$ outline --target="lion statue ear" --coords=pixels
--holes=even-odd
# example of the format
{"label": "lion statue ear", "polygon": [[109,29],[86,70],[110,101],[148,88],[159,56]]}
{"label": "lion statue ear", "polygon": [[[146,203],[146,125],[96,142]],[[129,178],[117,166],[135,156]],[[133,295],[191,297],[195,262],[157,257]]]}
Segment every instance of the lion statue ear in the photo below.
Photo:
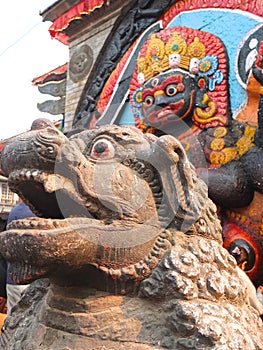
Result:
{"label": "lion statue ear", "polygon": [[197,178],[196,170],[193,165],[189,162],[182,144],[175,138],[169,135],[164,135],[157,139],[153,144],[153,149],[151,163],[158,171],[163,185],[163,197],[162,202],[158,210],[159,219],[162,225],[166,227],[173,226],[178,230],[186,232],[195,222],[198,218],[206,200],[208,200],[208,190],[205,184],[202,180]]}

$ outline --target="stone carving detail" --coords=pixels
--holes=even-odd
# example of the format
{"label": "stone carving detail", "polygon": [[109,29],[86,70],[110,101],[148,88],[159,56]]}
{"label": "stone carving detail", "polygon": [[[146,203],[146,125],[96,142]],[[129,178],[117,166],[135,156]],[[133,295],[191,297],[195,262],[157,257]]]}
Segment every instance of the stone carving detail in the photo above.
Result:
{"label": "stone carving detail", "polygon": [[48,100],[37,104],[37,108],[42,112],[51,113],[49,114],[55,115],[64,114],[65,112],[65,97],[63,97],[58,100]]}
{"label": "stone carving detail", "polygon": [[183,146],[173,136],[165,135],[159,138],[130,127],[107,126],[85,131],[68,138],[55,128],[30,131],[11,140],[3,146],[0,163],[3,175],[8,176],[10,188],[19,194],[39,217],[15,221],[8,226],[7,231],[0,234],[0,251],[10,262],[11,274],[15,282],[29,281],[42,277],[49,277],[50,283],[45,279],[34,282],[5,323],[0,340],[1,349],[84,349],[140,350],[161,349],[254,349],[259,350],[263,348],[263,327],[257,311],[248,304],[246,288],[238,273],[235,260],[222,246],[222,231],[216,207],[208,197],[207,188],[204,182],[197,177],[195,169],[187,159]]}
{"label": "stone carving detail", "polygon": [[44,84],[38,84],[38,89],[40,93],[47,94],[51,95],[55,97],[61,97],[66,95],[66,79],[64,79],[62,80],[57,82],[55,81],[48,82]]}
{"label": "stone carving detail", "polygon": [[69,74],[70,78],[73,82],[77,82],[81,80],[86,77],[87,74],[89,73],[93,63],[93,54],[92,50],[89,45],[85,44],[75,50],[69,62]]}

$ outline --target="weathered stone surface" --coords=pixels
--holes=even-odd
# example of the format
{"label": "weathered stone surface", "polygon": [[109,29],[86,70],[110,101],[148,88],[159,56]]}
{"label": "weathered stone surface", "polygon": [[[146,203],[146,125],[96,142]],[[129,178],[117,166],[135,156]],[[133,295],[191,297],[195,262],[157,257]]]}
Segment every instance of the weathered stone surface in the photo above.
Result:
{"label": "weathered stone surface", "polygon": [[58,100],[48,100],[37,104],[37,108],[42,112],[46,112],[51,114],[54,115],[63,114],[65,111],[65,97],[63,97]]}
{"label": "weathered stone surface", "polygon": [[226,350],[263,349],[262,322],[256,310],[248,304],[246,287],[238,275],[235,259],[222,247],[221,226],[217,216],[216,207],[208,197],[206,184],[196,176],[195,170],[188,161],[183,148],[177,140],[170,136],[157,137],[145,134],[134,128],[113,126],[106,126],[99,129],[85,131],[68,139],[56,129],[34,130],[19,136],[4,146],[1,155],[1,166],[3,174],[9,177],[9,186],[22,197],[40,217],[21,220],[10,224],[7,231],[0,234],[0,252],[11,262],[11,273],[16,282],[30,281],[40,277],[50,277],[33,282],[4,324],[4,331],[0,338],[0,347],[5,350],[24,349],[78,350],[87,349],[127,350],[196,349]]}
{"label": "weathered stone surface", "polygon": [[57,97],[62,97],[66,95],[66,79],[64,79],[60,81],[52,81],[42,84],[38,84],[38,89],[40,93],[47,94]]}

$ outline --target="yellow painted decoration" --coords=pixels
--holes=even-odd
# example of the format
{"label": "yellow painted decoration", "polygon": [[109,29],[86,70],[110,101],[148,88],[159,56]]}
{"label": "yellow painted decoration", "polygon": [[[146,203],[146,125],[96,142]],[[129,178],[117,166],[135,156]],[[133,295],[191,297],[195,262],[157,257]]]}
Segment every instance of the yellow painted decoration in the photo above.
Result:
{"label": "yellow painted decoration", "polygon": [[188,56],[192,58],[198,58],[199,60],[206,56],[205,46],[200,40],[198,37],[195,37],[193,42],[189,44],[187,52]]}
{"label": "yellow painted decoration", "polygon": [[213,151],[218,151],[223,149],[225,145],[225,142],[223,138],[216,138],[211,142],[210,147]]}
{"label": "yellow painted decoration", "polygon": [[219,116],[216,116],[216,103],[211,101],[207,103],[209,109],[207,110],[201,109],[203,108],[197,107],[194,111],[194,119],[201,124],[207,124],[208,122],[217,121],[222,121],[223,123],[223,118]]}
{"label": "yellow painted decoration", "polygon": [[187,44],[185,40],[176,32],[174,33],[173,33],[172,37],[165,45],[165,51],[166,55],[176,54],[185,55],[187,51]]}
{"label": "yellow painted decoration", "polygon": [[193,58],[200,60],[206,56],[206,51],[205,46],[198,37],[194,37],[191,43],[187,44],[185,40],[178,32],[174,32],[171,39],[166,43],[165,43],[160,39],[156,37],[156,34],[152,34],[149,40],[145,56],[145,58],[141,57],[137,60],[138,70],[138,74],[142,73],[144,77],[144,81],[147,81],[153,77],[161,72],[164,72],[172,68],[169,64],[169,59],[170,55],[180,55],[180,59],[177,66],[182,69],[189,70],[190,68],[190,63]]}
{"label": "yellow painted decoration", "polygon": [[252,147],[254,146],[254,137],[256,128],[248,125],[245,129],[243,134],[236,143],[235,147],[231,147],[225,148],[225,143],[224,138],[227,134],[227,129],[224,127],[217,127],[213,133],[214,138],[210,144],[210,148],[212,151],[210,154],[210,163],[213,165],[223,165],[233,160],[237,160],[244,154]]}
{"label": "yellow painted decoration", "polygon": [[227,128],[225,127],[217,127],[216,129],[215,127],[214,134],[213,132],[214,137],[218,138],[222,138],[222,137],[226,136],[227,132]]}
{"label": "yellow painted decoration", "polygon": [[244,133],[244,135],[248,137],[248,139],[249,137],[251,141],[254,142],[254,138],[256,130],[256,128],[248,125],[249,126],[246,126]]}
{"label": "yellow painted decoration", "polygon": [[210,154],[210,163],[213,165],[220,165],[220,166],[234,160],[237,160],[239,157],[237,149],[233,147],[228,147],[230,148],[226,148],[220,151],[212,151]]}
{"label": "yellow painted decoration", "polygon": [[254,145],[249,138],[244,135],[237,141],[236,145],[240,156],[242,156],[244,154]]}
{"label": "yellow painted decoration", "polygon": [[225,155],[225,161],[224,165],[225,164],[231,161],[236,160],[239,158],[238,153],[236,149],[237,148],[231,147],[229,147],[222,150],[222,151]]}
{"label": "yellow painted decoration", "polygon": [[213,165],[218,165],[218,166],[225,163],[225,157],[223,153],[223,152],[212,151],[210,154],[210,163]]}

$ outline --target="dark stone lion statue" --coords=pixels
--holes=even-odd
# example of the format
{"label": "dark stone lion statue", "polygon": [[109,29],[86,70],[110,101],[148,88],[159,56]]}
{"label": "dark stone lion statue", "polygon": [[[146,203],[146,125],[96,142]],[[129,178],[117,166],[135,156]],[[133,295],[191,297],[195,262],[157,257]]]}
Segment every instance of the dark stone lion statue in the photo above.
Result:
{"label": "dark stone lion statue", "polygon": [[14,221],[0,235],[0,251],[11,264],[11,276],[16,283],[31,283],[5,322],[0,339],[0,349],[34,350],[38,349],[71,350],[91,349],[95,350],[206,349],[228,350],[263,349],[263,327],[258,312],[249,304],[246,287],[238,272],[235,260],[222,246],[221,224],[217,217],[216,207],[208,197],[206,184],[197,177],[194,167],[190,164],[180,143],[170,135],[156,137],[150,134],[144,134],[133,127],[105,126],[98,129],[84,131],[68,138],[55,128],[50,127],[21,134],[6,143],[1,153],[1,173],[9,178],[9,185],[30,207],[38,217]]}

